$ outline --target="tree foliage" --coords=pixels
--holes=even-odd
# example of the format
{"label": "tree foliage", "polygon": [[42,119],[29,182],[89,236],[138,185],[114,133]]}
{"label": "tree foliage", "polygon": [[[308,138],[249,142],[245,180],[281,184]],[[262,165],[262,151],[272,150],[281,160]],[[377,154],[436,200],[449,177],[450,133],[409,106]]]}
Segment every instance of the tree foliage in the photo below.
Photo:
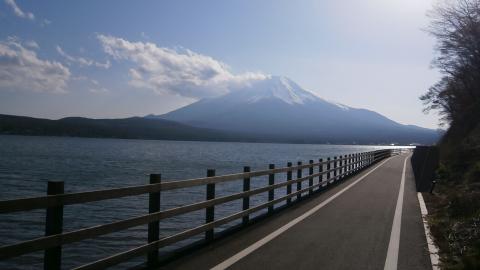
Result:
{"label": "tree foliage", "polygon": [[440,153],[440,167],[439,174],[440,182],[434,199],[438,203],[432,203],[433,212],[430,218],[432,231],[440,247],[443,269],[480,269],[480,86],[480,0],[459,0],[442,3],[436,6],[430,14],[432,21],[429,31],[437,39],[436,54],[433,65],[441,71],[444,76],[420,98],[425,104],[425,111],[438,110],[442,116],[443,122],[449,124],[449,128],[439,145]]}
{"label": "tree foliage", "polygon": [[443,74],[442,79],[430,88],[426,94],[421,97],[426,106],[425,110],[438,110],[443,117],[444,122],[454,125],[464,125],[469,128],[474,128],[479,119],[480,109],[480,0],[461,0],[454,2],[447,2],[437,5],[431,13],[432,22],[429,31],[437,40],[436,50],[437,55],[433,63]]}

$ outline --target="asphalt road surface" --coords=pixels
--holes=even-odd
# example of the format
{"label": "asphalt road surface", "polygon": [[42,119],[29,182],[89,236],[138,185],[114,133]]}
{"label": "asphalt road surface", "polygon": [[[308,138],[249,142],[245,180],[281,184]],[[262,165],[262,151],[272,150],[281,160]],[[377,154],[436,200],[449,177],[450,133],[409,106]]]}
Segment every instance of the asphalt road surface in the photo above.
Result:
{"label": "asphalt road surface", "polygon": [[165,265],[161,269],[291,269],[398,269],[412,270],[419,269],[432,269],[415,188],[415,183],[408,153],[390,158],[376,164],[357,175],[327,191],[286,209],[271,217]]}

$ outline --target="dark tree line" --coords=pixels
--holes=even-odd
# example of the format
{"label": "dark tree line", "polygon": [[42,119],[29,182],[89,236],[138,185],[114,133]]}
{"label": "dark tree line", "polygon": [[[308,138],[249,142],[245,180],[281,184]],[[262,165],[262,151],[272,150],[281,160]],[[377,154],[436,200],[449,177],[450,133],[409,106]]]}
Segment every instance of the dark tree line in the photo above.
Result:
{"label": "dark tree line", "polygon": [[436,110],[441,114],[443,123],[448,124],[448,129],[438,146],[440,151],[440,167],[439,171],[440,184],[437,192],[436,205],[432,203],[436,208],[431,217],[432,221],[432,231],[442,252],[444,269],[480,269],[480,86],[480,0],[456,0],[442,3],[434,8],[430,15],[432,20],[429,32],[437,39],[436,56],[432,64],[442,72],[443,77],[420,98],[425,103],[425,111]]}
{"label": "dark tree line", "polygon": [[468,129],[474,128],[480,117],[480,0],[461,0],[460,1],[445,3],[436,7],[431,14],[432,22],[429,31],[437,40],[437,56],[433,63],[443,74],[443,78],[433,86],[421,98],[425,103],[427,111],[432,109],[440,111],[444,121],[452,126],[461,125]]}
{"label": "dark tree line", "polygon": [[[437,39],[436,50],[437,55],[433,62],[434,66],[440,70],[443,75],[440,81],[433,85],[421,99],[424,103],[426,111],[433,110],[439,111],[443,121],[449,128],[441,143],[443,150],[444,156],[448,161],[453,173],[467,170],[476,164],[475,158],[480,158],[480,0],[459,0],[446,2],[435,7],[431,14],[432,21],[429,31]],[[461,180],[464,177],[456,177]]]}

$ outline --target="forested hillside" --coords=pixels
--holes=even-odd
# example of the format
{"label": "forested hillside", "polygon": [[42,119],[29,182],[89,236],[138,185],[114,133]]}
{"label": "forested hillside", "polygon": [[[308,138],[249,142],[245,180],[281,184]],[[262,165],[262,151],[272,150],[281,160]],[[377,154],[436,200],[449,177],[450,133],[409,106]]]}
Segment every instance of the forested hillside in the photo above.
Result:
{"label": "forested hillside", "polygon": [[432,22],[430,31],[437,40],[437,55],[433,63],[443,74],[442,79],[429,90],[421,99],[425,102],[426,110],[437,110],[443,117],[443,122],[450,127],[439,144],[440,156],[440,168],[438,172],[440,181],[435,196],[431,196],[431,215],[432,229],[441,251],[442,265],[444,269],[480,269],[480,0],[467,0],[451,2],[436,7],[432,13]]}

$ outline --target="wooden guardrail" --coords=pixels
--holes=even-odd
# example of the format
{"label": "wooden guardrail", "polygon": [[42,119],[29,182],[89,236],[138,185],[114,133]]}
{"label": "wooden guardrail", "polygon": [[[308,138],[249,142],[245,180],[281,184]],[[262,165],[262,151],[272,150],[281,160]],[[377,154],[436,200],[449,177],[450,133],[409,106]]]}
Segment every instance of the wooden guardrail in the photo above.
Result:
{"label": "wooden guardrail", "polygon": [[[321,190],[327,188],[332,184],[356,173],[380,160],[395,154],[395,150],[390,149],[351,154],[315,162],[311,159],[307,165],[299,161],[295,167],[290,161],[286,167],[276,168],[274,164],[270,164],[268,170],[250,171],[250,167],[244,167],[244,173],[216,176],[213,169],[207,170],[207,177],[177,181],[170,181],[162,182],[160,174],[150,174],[150,184],[130,187],[64,194],[64,182],[48,182],[47,196],[0,201],[0,214],[38,209],[47,209],[46,217],[45,236],[30,240],[0,247],[0,260],[6,259],[37,251],[44,250],[44,269],[61,269],[61,250],[63,245],[88,239],[142,225],[148,224],[148,243],[130,250],[77,267],[76,269],[102,269],[141,255],[147,255],[147,264],[151,266],[156,265],[159,257],[158,253],[159,249],[205,232],[205,240],[210,241],[214,239],[214,228],[241,218],[243,224],[249,223],[251,214],[260,210],[268,208],[267,214],[273,212],[276,204],[286,201],[287,205],[301,199],[304,194],[311,195],[314,190]],[[62,233],[63,223],[63,206],[145,194],[149,192],[149,214],[114,222]],[[206,200],[160,211],[161,191],[192,187],[206,184]],[[205,209],[205,224],[160,239],[159,220],[203,209]],[[215,197],[215,184],[234,180],[243,180],[243,191],[227,196]],[[242,211],[215,220],[215,206],[242,198]],[[250,189],[251,178],[268,175],[268,185],[263,187]],[[250,196],[268,192],[268,201],[250,208]],[[286,187],[286,195],[279,198],[274,198],[275,189]],[[287,181],[275,183],[275,174],[286,173]],[[308,186],[303,188],[301,184],[308,180]],[[308,169],[308,175],[303,176],[303,169]],[[297,177],[293,180],[292,173],[297,171]],[[292,190],[292,184],[297,184],[296,191]],[[319,181],[316,185],[313,180],[318,177]],[[318,166],[318,173],[313,172]]]}

